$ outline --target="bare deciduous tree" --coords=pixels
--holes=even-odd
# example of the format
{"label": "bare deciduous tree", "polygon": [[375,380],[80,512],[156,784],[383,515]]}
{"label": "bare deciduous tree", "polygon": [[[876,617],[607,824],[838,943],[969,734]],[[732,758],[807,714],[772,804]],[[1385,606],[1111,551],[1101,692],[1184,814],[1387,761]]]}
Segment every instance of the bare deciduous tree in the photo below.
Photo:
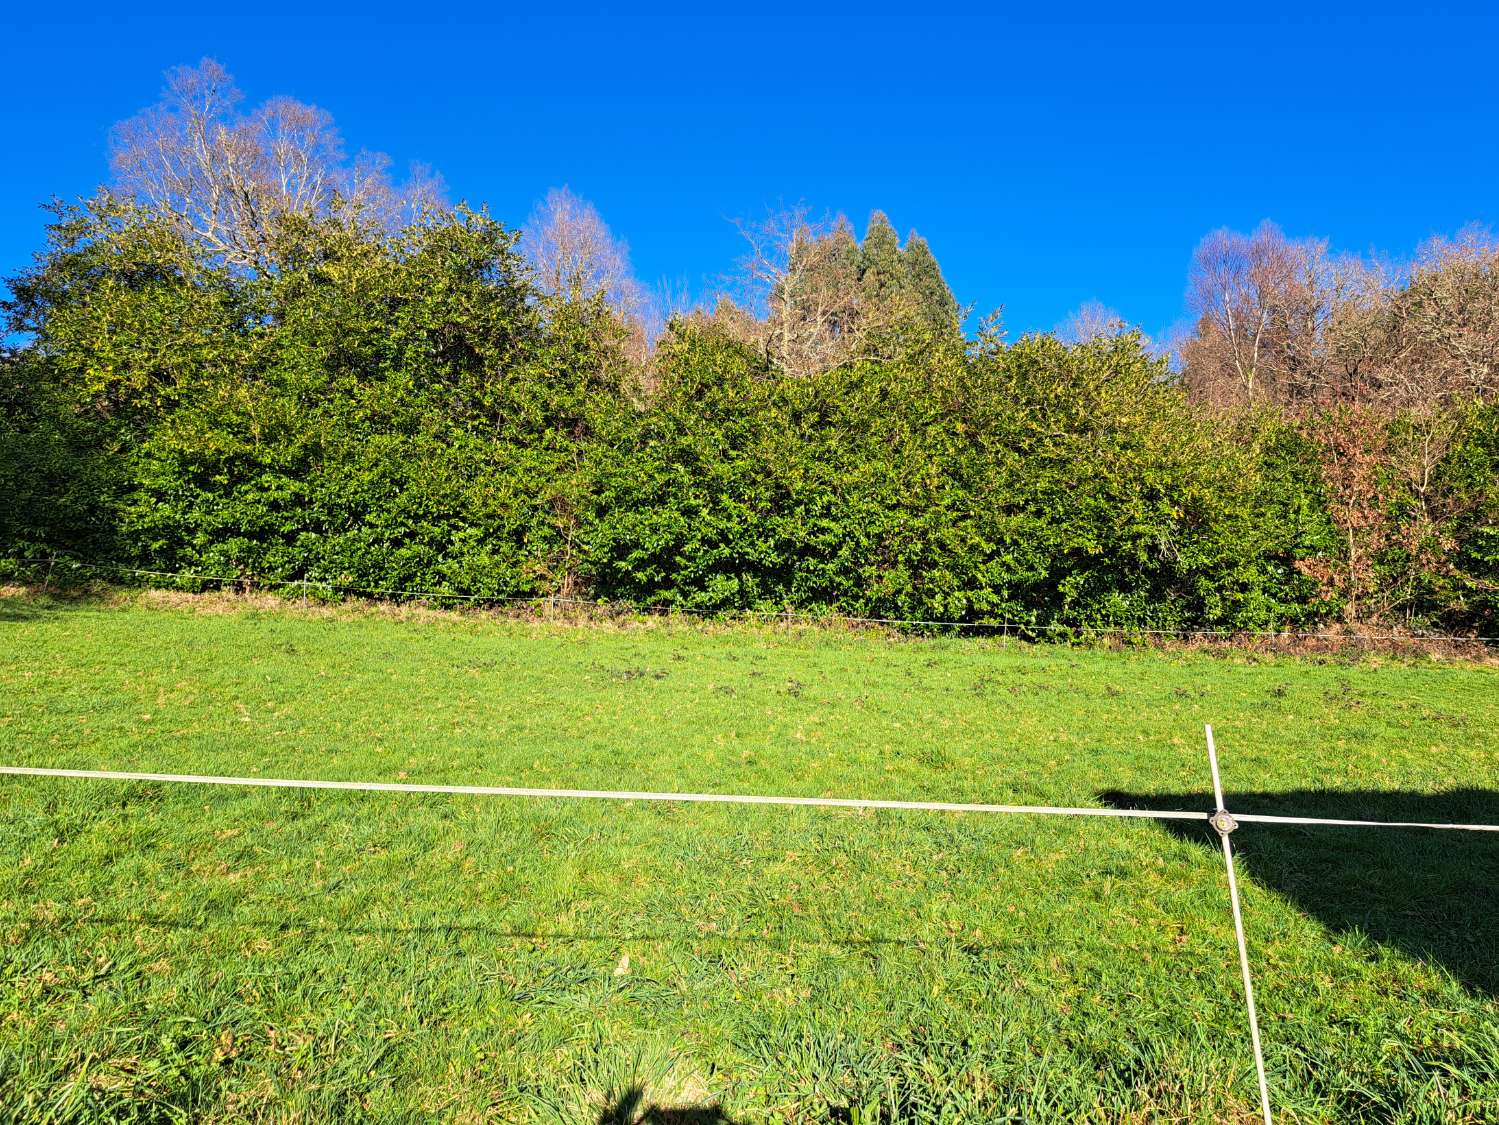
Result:
{"label": "bare deciduous tree", "polygon": [[[763,342],[769,356],[787,375],[807,376],[862,359],[888,358],[901,348],[903,339],[919,340],[930,336],[922,292],[905,283],[906,277],[882,278],[883,284],[870,284],[874,271],[868,261],[868,240],[862,250],[846,217],[812,218],[804,205],[772,213],[761,222],[737,224],[751,251],[741,262],[744,305],[763,312]],[[905,270],[897,248],[887,270]]]}
{"label": "bare deciduous tree", "polygon": [[1302,272],[1303,253],[1267,221],[1249,236],[1223,228],[1208,235],[1194,253],[1189,281],[1188,308],[1199,319],[1200,331],[1184,355],[1189,381],[1196,384],[1200,393],[1211,389],[1220,395],[1223,381],[1246,400],[1264,395],[1265,369],[1271,363],[1277,319],[1282,319]]}
{"label": "bare deciduous tree", "polygon": [[1180,349],[1188,386],[1202,399],[1217,402],[1325,403],[1367,397],[1379,360],[1373,327],[1386,284],[1382,270],[1355,257],[1331,257],[1325,240],[1291,240],[1268,221],[1250,235],[1220,229],[1203,240],[1194,255],[1187,298],[1198,328]]}
{"label": "bare deciduous tree", "polygon": [[580,302],[600,297],[626,322],[643,322],[650,306],[649,296],[632,273],[627,244],[615,237],[593,204],[564,187],[552,189],[534,209],[523,229],[520,246],[544,291],[567,301]]}
{"label": "bare deciduous tree", "polygon": [[442,176],[428,164],[418,161],[409,163],[405,180],[397,182],[390,172],[391,160],[386,153],[363,150],[356,156],[341,180],[346,186],[347,197],[355,202],[361,213],[390,232],[417,222],[445,205],[446,184]]}
{"label": "bare deciduous tree", "polygon": [[1056,327],[1055,334],[1063,343],[1072,344],[1085,343],[1101,337],[1111,337],[1128,330],[1128,324],[1118,312],[1097,300],[1090,300],[1085,302]]}
{"label": "bare deciduous tree", "polygon": [[1499,242],[1485,231],[1470,227],[1453,239],[1435,239],[1422,246],[1405,287],[1388,301],[1390,335],[1387,343],[1390,380],[1398,386],[1405,399],[1491,398],[1499,393]]}
{"label": "bare deciduous tree", "polygon": [[773,213],[758,223],[738,223],[751,251],[742,261],[750,304],[763,308],[766,315],[764,338],[769,355],[784,371],[795,376],[813,375],[850,359],[861,301],[857,244],[846,218],[813,220],[802,206]]}
{"label": "bare deciduous tree", "polygon": [[380,226],[396,227],[441,199],[441,181],[424,167],[399,187],[390,180],[388,157],[365,153],[351,163],[345,160],[340,136],[328,112],[286,97],[273,98],[245,115],[237,110],[242,97],[229,73],[217,62],[207,58],[195,67],[181,67],[169,72],[163,97],[156,105],[117,125],[111,134],[111,161],[118,184],[149,208],[170,217],[211,253],[233,267],[263,270],[274,267],[276,222],[286,215],[326,215],[341,200]]}
{"label": "bare deciduous tree", "polygon": [[1340,557],[1306,561],[1303,568],[1343,601],[1349,621],[1382,619],[1417,604],[1420,582],[1451,571],[1452,523],[1470,514],[1479,496],[1443,480],[1441,470],[1462,430],[1461,406],[1499,394],[1499,243],[1475,229],[1425,245],[1407,271],[1356,258],[1329,256],[1325,242],[1288,240],[1268,223],[1249,236],[1220,230],[1203,241],[1194,260],[1190,293],[1197,330],[1183,348],[1188,388],[1201,399],[1217,403],[1266,402],[1285,410],[1317,448],[1328,511],[1341,539]]}

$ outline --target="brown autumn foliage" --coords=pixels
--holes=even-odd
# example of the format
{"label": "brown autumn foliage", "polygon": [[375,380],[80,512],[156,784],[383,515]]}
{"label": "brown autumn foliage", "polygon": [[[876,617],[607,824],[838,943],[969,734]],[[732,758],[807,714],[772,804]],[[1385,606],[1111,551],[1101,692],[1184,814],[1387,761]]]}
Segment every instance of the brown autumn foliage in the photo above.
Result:
{"label": "brown autumn foliage", "polygon": [[[1184,385],[1196,400],[1227,414],[1268,407],[1290,420],[1317,448],[1329,511],[1341,541],[1341,556],[1303,564],[1328,595],[1341,600],[1348,621],[1386,619],[1418,575],[1444,574],[1452,546],[1443,529],[1477,502],[1471,494],[1442,489],[1438,470],[1460,432],[1458,415],[1465,405],[1499,397],[1499,242],[1477,230],[1426,244],[1406,272],[1353,257],[1333,257],[1323,241],[1290,239],[1268,222],[1248,235],[1221,229],[1207,236],[1194,254],[1188,293],[1196,330],[1181,349]],[[1393,552],[1405,561],[1399,574],[1375,564]]]}
{"label": "brown autumn foliage", "polygon": [[1182,346],[1183,380],[1199,401],[1225,406],[1264,404],[1295,410],[1323,408],[1333,403],[1359,403],[1389,413],[1494,397],[1499,391],[1499,241],[1473,229],[1452,240],[1432,240],[1406,272],[1350,256],[1331,256],[1324,241],[1290,239],[1268,222],[1249,235],[1220,229],[1206,237],[1193,257],[1187,300],[1196,318],[1196,333]]}

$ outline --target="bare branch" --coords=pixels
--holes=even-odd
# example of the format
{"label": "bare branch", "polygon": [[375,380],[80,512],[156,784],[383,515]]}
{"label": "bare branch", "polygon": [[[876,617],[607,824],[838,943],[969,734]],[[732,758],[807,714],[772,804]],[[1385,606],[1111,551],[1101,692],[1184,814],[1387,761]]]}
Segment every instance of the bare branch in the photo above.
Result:
{"label": "bare branch", "polygon": [[600,297],[627,323],[642,323],[651,305],[649,295],[632,274],[627,243],[615,238],[595,207],[567,188],[553,188],[534,209],[523,229],[520,246],[544,291],[574,303]]}
{"label": "bare branch", "polygon": [[257,271],[274,269],[277,225],[285,216],[327,216],[341,200],[365,221],[387,231],[405,224],[440,197],[440,181],[426,169],[416,168],[406,185],[395,186],[388,173],[389,159],[365,153],[351,164],[345,160],[341,139],[328,112],[285,97],[273,98],[245,115],[236,111],[242,97],[231,76],[215,60],[205,59],[197,66],[170,71],[161,102],[116,126],[111,135],[111,161],[118,184],[149,208],[168,216],[210,253],[230,266]]}

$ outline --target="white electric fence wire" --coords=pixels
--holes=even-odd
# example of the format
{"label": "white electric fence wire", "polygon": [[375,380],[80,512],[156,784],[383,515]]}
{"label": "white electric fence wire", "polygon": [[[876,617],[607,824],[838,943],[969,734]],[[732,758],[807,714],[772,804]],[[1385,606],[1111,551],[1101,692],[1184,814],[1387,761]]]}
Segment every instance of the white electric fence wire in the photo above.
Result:
{"label": "white electric fence wire", "polygon": [[[816,807],[1036,815],[1069,815],[1091,817],[1192,821],[1211,821],[1213,814],[1201,811],[1051,806],[733,794],[601,790],[248,777],[16,766],[0,766],[0,775],[197,784],[227,786],[519,797]],[[1259,814],[1233,814],[1238,822],[1297,825],[1434,829],[1499,833],[1499,825],[1455,823],[1351,820]]]}
{"label": "white electric fence wire", "polygon": [[703,793],[559,789],[518,787],[240,777],[12,766],[0,766],[0,775],[50,777],[257,787],[518,797],[825,807],[867,810],[902,810],[965,813],[997,813],[1207,821],[1209,813],[1190,811],[1008,805],[969,803]]}
{"label": "white electric fence wire", "polygon": [[1228,815],[1225,805],[1212,727],[1205,724],[1207,747],[1216,804],[1215,825],[1220,817],[1225,818],[1225,826],[1218,828],[1225,864],[1240,965],[1258,1084],[1260,1103],[1265,1125],[1273,1125],[1272,1114],[1244,928],[1236,880],[1235,867],[1230,839],[1231,821],[1226,821]]}
{"label": "white electric fence wire", "polygon": [[1363,820],[1311,817],[1271,814],[1248,814],[1232,813],[1233,817],[1239,824],[1250,823],[1344,827],[1373,827],[1430,829],[1499,833],[1499,824],[1488,824]]}
{"label": "white electric fence wire", "polygon": [[1499,636],[1426,633],[1353,634],[1286,630],[1174,629],[1078,624],[917,619],[754,609],[713,611],[678,606],[613,603],[560,595],[523,596],[464,594],[430,589],[365,587],[316,579],[275,579],[249,575],[229,576],[192,572],[168,572],[67,560],[16,560],[25,565],[49,564],[49,581],[53,561],[63,561],[74,569],[129,576],[231,584],[247,580],[266,588],[300,588],[304,599],[309,588],[379,598],[434,599],[496,605],[572,606],[646,614],[681,615],[712,618],[736,615],[755,618],[863,625],[935,627],[999,631],[1003,636],[1045,633],[1192,638],[1259,639],[1319,639],[1349,642],[1412,642],[1499,643]]}

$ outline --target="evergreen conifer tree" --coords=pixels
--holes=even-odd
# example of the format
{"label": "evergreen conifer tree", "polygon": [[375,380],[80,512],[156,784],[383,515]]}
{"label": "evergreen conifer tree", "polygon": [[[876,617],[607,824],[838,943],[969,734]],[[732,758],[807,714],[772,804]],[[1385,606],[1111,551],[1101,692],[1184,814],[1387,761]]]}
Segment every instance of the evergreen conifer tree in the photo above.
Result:
{"label": "evergreen conifer tree", "polygon": [[871,311],[878,310],[883,321],[900,305],[907,295],[907,275],[901,256],[898,235],[883,212],[877,210],[871,216],[860,254],[860,283],[864,302]]}
{"label": "evergreen conifer tree", "polygon": [[901,255],[905,268],[908,288],[920,317],[940,334],[956,334],[959,330],[959,305],[942,275],[938,262],[924,239],[913,231],[909,236]]}

